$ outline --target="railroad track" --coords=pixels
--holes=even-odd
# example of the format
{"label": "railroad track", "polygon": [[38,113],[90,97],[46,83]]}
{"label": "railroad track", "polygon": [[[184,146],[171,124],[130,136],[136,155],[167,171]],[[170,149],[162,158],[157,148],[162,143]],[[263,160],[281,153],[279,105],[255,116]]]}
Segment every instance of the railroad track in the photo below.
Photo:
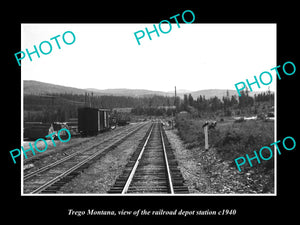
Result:
{"label": "railroad track", "polygon": [[180,171],[177,167],[178,165],[169,142],[168,143],[167,137],[162,127],[161,123],[153,123],[147,132],[137,149],[133,154],[122,173],[108,192],[109,193],[119,194],[140,193],[149,193],[172,194],[183,194],[188,193],[188,189],[184,184],[184,180]]}
{"label": "railroad track", "polygon": [[[45,166],[37,170],[27,174],[25,174],[23,179],[24,183],[24,193],[36,194],[37,193],[56,193],[64,184],[68,182],[81,172],[82,170],[86,168],[97,159],[98,159],[105,155],[125,140],[130,136],[139,130],[148,123],[143,123],[143,124],[117,134],[110,138],[108,138],[85,149],[78,151],[55,162]],[[97,149],[100,145],[101,149]]]}
{"label": "railroad track", "polygon": [[[45,153],[41,155],[39,155],[29,156],[26,160],[24,165],[36,162],[37,161],[39,161],[44,158],[48,158],[46,157],[50,155],[50,154]],[[83,140],[83,141],[71,144],[68,145],[64,147],[59,151],[62,152],[66,151],[71,148],[80,146],[81,145],[91,141],[92,139],[85,139],[87,140]],[[131,127],[124,130],[119,131],[112,136],[114,136],[116,137],[124,132],[130,132],[130,130],[135,129]],[[110,138],[105,138],[105,140],[111,138],[109,137]],[[92,137],[95,138],[97,137]]]}

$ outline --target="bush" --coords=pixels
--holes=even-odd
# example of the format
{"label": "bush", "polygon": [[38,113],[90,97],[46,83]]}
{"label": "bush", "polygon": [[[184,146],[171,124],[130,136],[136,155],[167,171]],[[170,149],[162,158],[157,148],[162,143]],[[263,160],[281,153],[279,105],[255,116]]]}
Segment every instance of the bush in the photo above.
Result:
{"label": "bush", "polygon": [[[234,120],[225,120],[218,122],[216,129],[209,129],[209,144],[212,148],[208,151],[200,151],[198,161],[201,165],[205,173],[213,182],[211,185],[216,192],[225,193],[225,187],[229,188],[230,192],[245,193],[265,193],[274,192],[274,158],[267,161],[262,160],[259,165],[256,160],[252,161],[253,167],[245,163],[242,168],[241,172],[238,171],[234,160],[239,157],[246,157],[245,154],[249,154],[249,158],[254,156],[253,150],[257,152],[264,146],[270,146],[274,141],[274,123],[264,122],[262,120],[244,121],[240,123],[235,123]],[[176,120],[176,125],[180,137],[186,145],[187,149],[199,148],[204,150],[204,138],[203,125],[206,120],[197,119],[184,115],[177,115]]]}
{"label": "bush", "polygon": [[[216,148],[216,151],[221,160],[225,160],[233,162],[235,158],[241,157],[248,153],[249,157],[254,155],[253,150],[259,151],[261,147],[269,145],[274,142],[274,123],[266,123],[260,120],[253,120],[251,121],[243,121],[242,123],[228,122],[222,122],[218,123],[216,129],[209,129],[209,146]],[[176,125],[180,137],[186,145],[187,149],[197,148],[204,148],[204,138],[203,125],[206,120],[194,119],[186,115],[177,115],[176,120]],[[268,161],[263,161],[262,166],[266,168],[273,168],[273,159]]]}

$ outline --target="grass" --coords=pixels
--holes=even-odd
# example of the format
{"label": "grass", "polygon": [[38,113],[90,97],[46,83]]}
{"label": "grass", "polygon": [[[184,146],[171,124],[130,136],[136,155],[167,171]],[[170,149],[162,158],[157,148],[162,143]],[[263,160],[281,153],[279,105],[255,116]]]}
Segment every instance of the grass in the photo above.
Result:
{"label": "grass", "polygon": [[[268,146],[274,142],[274,124],[271,122],[267,122],[260,120],[252,120],[235,123],[232,119],[225,120],[222,122],[218,122],[216,128],[209,130],[209,143],[210,147],[215,147],[223,160],[232,160],[243,155],[253,153],[254,150],[258,150],[264,146]],[[202,127],[206,120],[195,119],[185,116],[178,116],[176,120],[176,126],[181,138],[187,146],[187,148],[199,147],[200,148],[204,147],[204,132]]]}
{"label": "grass", "polygon": [[[210,148],[204,161],[204,169],[210,174],[212,171],[216,174],[221,174],[225,181],[226,177],[233,176],[222,171],[217,171],[220,163],[226,163],[232,169],[229,169],[238,175],[236,177],[241,176],[241,182],[247,182],[246,176],[252,175],[251,179],[255,181],[251,187],[256,190],[258,184],[264,187],[264,192],[273,192],[274,184],[274,157],[267,161],[261,160],[259,165],[256,159],[252,160],[253,167],[250,167],[247,161],[241,168],[242,172],[238,172],[234,159],[241,157],[246,157],[245,154],[248,154],[250,158],[254,156],[254,149],[258,153],[263,146],[270,146],[270,144],[274,142],[274,123],[261,120],[255,120],[236,122],[230,118],[225,118],[222,122],[218,121],[216,128],[209,130],[209,144]],[[176,118],[176,126],[180,137],[184,143],[187,149],[199,148],[199,149],[204,151],[204,132],[202,127],[205,122],[205,119],[193,118],[189,114],[183,115],[178,114]],[[221,182],[219,185],[222,186]]]}

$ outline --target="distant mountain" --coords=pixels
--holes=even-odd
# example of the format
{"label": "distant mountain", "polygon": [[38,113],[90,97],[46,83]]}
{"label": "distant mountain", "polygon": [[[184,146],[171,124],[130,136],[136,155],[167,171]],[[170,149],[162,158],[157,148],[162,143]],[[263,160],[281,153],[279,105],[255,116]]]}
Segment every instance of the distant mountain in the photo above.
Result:
{"label": "distant mountain", "polygon": [[[174,92],[168,92],[156,91],[141,89],[128,89],[124,88],[120,89],[106,89],[102,90],[93,88],[82,89],[53,84],[42,82],[30,80],[24,80],[24,94],[31,94],[36,95],[58,93],[62,93],[83,94],[86,92],[93,92],[94,95],[104,95],[123,96],[140,97],[157,95],[168,96],[174,96]],[[206,99],[216,96],[220,99],[227,94],[227,89],[209,89],[190,92],[187,90],[180,90],[180,88],[177,92],[177,96],[183,98],[184,94],[191,94],[193,97],[195,99],[201,95],[206,97]],[[229,90],[229,96],[238,95],[236,90]],[[249,96],[254,96],[254,94],[260,92],[249,92]]]}
{"label": "distant mountain", "polygon": [[191,94],[194,99],[200,96],[205,96],[206,99],[208,99],[216,96],[217,97],[220,99],[222,99],[222,97],[227,95],[227,90],[229,93],[230,98],[233,95],[238,95],[237,91],[236,90],[218,89],[204,89],[206,90],[201,90],[193,92],[191,92]]}
{"label": "distant mountain", "polygon": [[83,89],[76,88],[59,85],[52,84],[48,83],[31,80],[24,80],[23,88],[24,88],[23,93],[26,94],[40,95],[43,94],[62,93],[85,94],[83,93],[87,92]]}
{"label": "distant mountain", "polygon": [[[178,89],[176,90],[177,94],[191,93],[192,91],[185,89]],[[166,93],[173,94],[174,94],[175,90],[171,90],[173,91],[169,91]]]}
{"label": "distant mountain", "polygon": [[125,89],[127,88],[119,89],[107,89],[101,90],[93,88],[88,88],[84,90],[86,90],[94,92],[96,94],[106,95],[123,96],[139,97],[144,96],[148,96],[159,95],[168,96],[171,95],[166,92],[155,91],[142,89]]}
{"label": "distant mountain", "polygon": [[[93,94],[97,93],[103,95],[125,96],[140,97],[145,96],[149,96],[158,95],[167,96],[171,97],[174,96],[174,92],[169,91],[169,92],[154,91],[150,90],[140,89],[106,89],[102,90],[91,88],[86,89],[86,90],[95,92]],[[181,98],[183,98],[185,94],[190,94],[195,98],[199,97],[200,95],[204,96],[208,99],[216,96],[221,99],[224,96],[226,96],[227,89],[210,89],[191,92],[191,91],[181,89],[183,90],[177,90],[177,96]],[[234,90],[228,90],[229,92],[229,96],[233,95],[237,95],[237,92]]]}

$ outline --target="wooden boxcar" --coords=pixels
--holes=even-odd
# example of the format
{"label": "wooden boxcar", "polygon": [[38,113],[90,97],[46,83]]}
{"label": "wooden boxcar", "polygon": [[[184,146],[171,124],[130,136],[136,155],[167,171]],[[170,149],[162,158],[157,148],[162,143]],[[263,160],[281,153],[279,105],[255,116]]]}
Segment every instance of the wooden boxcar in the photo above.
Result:
{"label": "wooden boxcar", "polygon": [[110,127],[109,120],[110,110],[108,109],[101,109],[85,107],[83,108],[78,108],[78,130],[81,135],[95,135],[100,132],[107,131]]}
{"label": "wooden boxcar", "polygon": [[50,123],[34,122],[24,122],[24,138],[28,139],[33,140],[40,138],[45,138],[45,136],[49,134],[49,130],[51,125]]}

